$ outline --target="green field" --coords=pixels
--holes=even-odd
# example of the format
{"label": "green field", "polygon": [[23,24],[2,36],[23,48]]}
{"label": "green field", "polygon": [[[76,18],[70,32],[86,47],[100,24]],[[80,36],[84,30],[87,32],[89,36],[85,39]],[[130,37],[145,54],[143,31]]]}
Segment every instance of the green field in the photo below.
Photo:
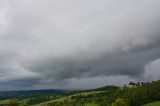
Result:
{"label": "green field", "polygon": [[[54,100],[46,102],[45,102],[38,104],[32,106],[43,106],[49,104],[49,103],[60,102],[67,100],[69,101],[71,98],[71,97],[82,96],[86,96],[91,94],[95,94],[107,92],[108,91],[95,91],[91,92],[84,92],[76,94],[71,95],[66,97],[64,97]],[[89,106],[92,104],[93,106],[96,104],[91,103],[86,105]]]}
{"label": "green field", "polygon": [[160,106],[160,101],[155,101],[157,102],[153,102],[145,105],[143,106]]}

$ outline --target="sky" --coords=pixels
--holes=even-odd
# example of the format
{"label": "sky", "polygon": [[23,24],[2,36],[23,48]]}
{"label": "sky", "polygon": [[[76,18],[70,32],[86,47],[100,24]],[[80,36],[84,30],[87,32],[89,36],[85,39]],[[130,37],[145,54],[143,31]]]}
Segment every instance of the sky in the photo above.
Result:
{"label": "sky", "polygon": [[121,85],[126,84],[131,81],[145,81],[160,80],[160,9],[160,0],[1,0],[0,3],[0,91],[7,90],[47,89],[86,89],[95,88],[107,85]]}

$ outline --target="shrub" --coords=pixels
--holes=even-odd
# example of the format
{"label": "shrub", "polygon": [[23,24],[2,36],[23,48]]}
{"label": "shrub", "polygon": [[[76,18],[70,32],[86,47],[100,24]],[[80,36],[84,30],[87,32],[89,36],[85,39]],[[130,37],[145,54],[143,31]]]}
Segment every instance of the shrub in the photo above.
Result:
{"label": "shrub", "polygon": [[112,103],[112,106],[130,106],[126,104],[128,103],[123,99],[119,98],[115,100],[116,101]]}

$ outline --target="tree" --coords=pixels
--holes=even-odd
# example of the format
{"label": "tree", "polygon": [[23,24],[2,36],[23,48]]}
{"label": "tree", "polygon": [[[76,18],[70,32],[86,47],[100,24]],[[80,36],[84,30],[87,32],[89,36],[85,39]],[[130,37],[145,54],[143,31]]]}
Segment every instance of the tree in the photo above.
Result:
{"label": "tree", "polygon": [[112,106],[130,106],[128,105],[127,105],[126,101],[123,99],[119,98],[115,100],[116,101],[112,103]]}

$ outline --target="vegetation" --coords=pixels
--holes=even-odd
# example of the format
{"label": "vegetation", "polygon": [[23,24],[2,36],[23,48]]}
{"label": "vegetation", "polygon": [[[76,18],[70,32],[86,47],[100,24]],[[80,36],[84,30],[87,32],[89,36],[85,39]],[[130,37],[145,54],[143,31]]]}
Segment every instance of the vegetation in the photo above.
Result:
{"label": "vegetation", "polygon": [[129,106],[129,104],[127,103],[128,102],[123,99],[119,98],[117,99],[116,100],[116,101],[112,103],[112,106]]}
{"label": "vegetation", "polygon": [[[143,106],[160,106],[160,102],[154,102],[155,101],[160,101],[160,79],[159,81],[145,82],[147,83],[141,82],[136,82],[138,83],[130,82],[126,87],[126,85],[123,87],[111,86],[107,86],[100,88],[88,90],[74,91],[55,92],[53,93],[44,93],[40,92],[35,94],[36,93],[34,93],[30,95],[22,95],[17,97],[13,96],[13,98],[10,97],[4,100],[3,99],[5,98],[2,98],[0,102],[0,106]],[[2,94],[1,98],[3,96]],[[150,103],[150,104],[146,104],[148,103]],[[49,91],[44,91],[47,92]],[[152,103],[149,102],[153,102],[153,103]]]}
{"label": "vegetation", "polygon": [[156,101],[160,100],[160,81],[152,81],[150,84],[149,82],[145,83],[144,82],[140,83],[137,87],[129,88],[131,87],[125,87],[117,92],[117,97],[122,98],[123,98],[129,101],[131,106],[140,106],[147,103],[154,101]]}
{"label": "vegetation", "polygon": [[156,102],[149,103],[145,105],[142,106],[160,106],[160,101],[156,101]]}

